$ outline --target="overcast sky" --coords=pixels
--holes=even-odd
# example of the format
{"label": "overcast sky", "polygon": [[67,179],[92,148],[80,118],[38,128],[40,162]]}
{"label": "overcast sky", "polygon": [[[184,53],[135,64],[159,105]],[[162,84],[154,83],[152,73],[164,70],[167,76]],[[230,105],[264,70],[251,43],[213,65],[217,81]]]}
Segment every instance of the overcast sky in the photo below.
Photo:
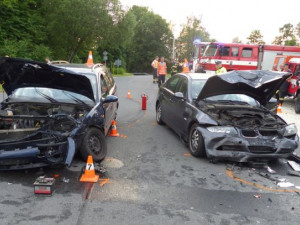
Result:
{"label": "overcast sky", "polygon": [[260,29],[264,37],[263,39],[270,44],[279,33],[279,27],[281,27],[287,23],[292,23],[295,27],[300,21],[300,0],[243,0],[185,0],[181,1],[169,0],[119,0],[126,7],[130,7],[134,5],[146,6],[154,12],[160,15],[169,22],[172,22],[175,26],[174,32],[177,37],[181,29],[181,25],[185,23],[187,16],[195,16],[199,18],[202,17],[202,24],[207,30],[210,33],[211,37],[223,42],[231,42],[234,37],[238,37],[245,42],[252,30],[256,29]]}

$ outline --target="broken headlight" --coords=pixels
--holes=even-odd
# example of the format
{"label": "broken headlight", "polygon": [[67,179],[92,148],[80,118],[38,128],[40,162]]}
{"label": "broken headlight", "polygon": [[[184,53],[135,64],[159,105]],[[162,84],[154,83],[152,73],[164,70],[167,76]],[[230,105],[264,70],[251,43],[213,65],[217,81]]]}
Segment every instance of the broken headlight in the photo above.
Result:
{"label": "broken headlight", "polygon": [[207,127],[207,130],[213,133],[221,133],[233,135],[237,135],[237,131],[234,127],[220,126],[215,126],[211,127]]}
{"label": "broken headlight", "polygon": [[287,126],[286,125],[284,134],[285,138],[287,136],[291,136],[296,134],[297,132],[297,128],[295,124],[291,124]]}

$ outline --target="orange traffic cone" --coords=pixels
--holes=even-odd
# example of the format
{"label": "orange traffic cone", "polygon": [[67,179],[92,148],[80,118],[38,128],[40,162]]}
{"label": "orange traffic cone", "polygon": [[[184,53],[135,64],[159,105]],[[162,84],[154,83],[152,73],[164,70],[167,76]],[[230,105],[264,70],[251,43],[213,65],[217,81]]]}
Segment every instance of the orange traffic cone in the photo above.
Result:
{"label": "orange traffic cone", "polygon": [[81,176],[80,181],[81,182],[91,182],[96,183],[99,179],[99,175],[96,175],[95,172],[93,161],[93,159],[91,155],[88,156],[88,157],[86,166],[84,174]]}
{"label": "orange traffic cone", "polygon": [[129,89],[127,93],[127,98],[131,98],[131,93]]}
{"label": "orange traffic cone", "polygon": [[116,124],[115,120],[113,120],[111,130],[109,136],[114,137],[119,137],[120,135],[117,130]]}
{"label": "orange traffic cone", "polygon": [[87,62],[86,64],[89,66],[93,66],[94,65],[93,60],[92,51],[89,51]]}
{"label": "orange traffic cone", "polygon": [[282,104],[280,102],[277,107],[277,113],[282,113]]}

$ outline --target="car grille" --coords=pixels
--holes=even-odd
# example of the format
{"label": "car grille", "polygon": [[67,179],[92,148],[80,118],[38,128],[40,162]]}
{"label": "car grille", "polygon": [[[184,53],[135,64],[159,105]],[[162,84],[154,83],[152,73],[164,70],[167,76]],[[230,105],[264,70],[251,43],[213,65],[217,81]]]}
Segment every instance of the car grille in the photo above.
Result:
{"label": "car grille", "polygon": [[277,150],[275,148],[268,146],[248,146],[250,152],[253,153],[273,153]]}
{"label": "car grille", "polygon": [[278,132],[275,130],[261,130],[257,131],[253,130],[241,130],[242,135],[245,137],[255,137],[259,136],[259,134],[262,136],[271,137],[278,136]]}

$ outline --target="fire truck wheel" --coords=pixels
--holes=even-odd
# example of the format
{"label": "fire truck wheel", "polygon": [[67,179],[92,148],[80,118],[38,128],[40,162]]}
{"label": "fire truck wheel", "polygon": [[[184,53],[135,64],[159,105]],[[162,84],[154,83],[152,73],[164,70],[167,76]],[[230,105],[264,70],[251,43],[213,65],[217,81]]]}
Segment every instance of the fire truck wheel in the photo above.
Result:
{"label": "fire truck wheel", "polygon": [[300,114],[300,93],[295,100],[295,110],[296,114]]}

